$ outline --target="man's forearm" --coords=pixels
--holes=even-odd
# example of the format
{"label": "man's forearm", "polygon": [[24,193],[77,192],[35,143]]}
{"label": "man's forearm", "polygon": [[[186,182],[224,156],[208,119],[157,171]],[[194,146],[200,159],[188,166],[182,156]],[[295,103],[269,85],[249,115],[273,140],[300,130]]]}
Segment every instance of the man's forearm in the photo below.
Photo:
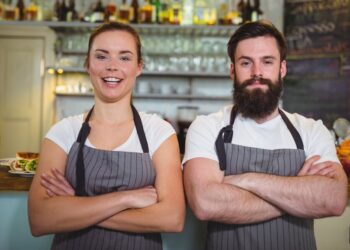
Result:
{"label": "man's forearm", "polygon": [[346,179],[341,173],[335,178],[331,178],[317,175],[311,176],[286,177],[257,173],[249,173],[243,175],[241,180],[236,184],[240,187],[255,194],[263,199],[280,208],[284,211],[295,216],[307,218],[316,218],[328,216],[338,215],[342,213],[346,203],[347,190],[346,189]]}
{"label": "man's forearm", "polygon": [[231,224],[244,224],[255,223],[267,220],[281,216],[283,213],[280,209],[258,197],[252,193],[237,187],[223,183],[211,183],[205,190],[205,194],[202,193],[200,198],[198,198],[196,204],[190,203],[192,208],[200,219],[214,221]]}

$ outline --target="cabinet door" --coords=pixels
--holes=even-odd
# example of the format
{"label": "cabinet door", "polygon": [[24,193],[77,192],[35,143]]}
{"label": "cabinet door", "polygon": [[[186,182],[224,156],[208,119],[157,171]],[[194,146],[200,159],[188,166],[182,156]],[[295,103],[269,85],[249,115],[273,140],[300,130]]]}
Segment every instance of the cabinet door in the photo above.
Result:
{"label": "cabinet door", "polygon": [[0,157],[11,157],[15,156],[16,151],[38,151],[41,139],[40,130],[41,112],[42,72],[44,49],[44,41],[38,38],[4,37],[0,37],[0,132]]}

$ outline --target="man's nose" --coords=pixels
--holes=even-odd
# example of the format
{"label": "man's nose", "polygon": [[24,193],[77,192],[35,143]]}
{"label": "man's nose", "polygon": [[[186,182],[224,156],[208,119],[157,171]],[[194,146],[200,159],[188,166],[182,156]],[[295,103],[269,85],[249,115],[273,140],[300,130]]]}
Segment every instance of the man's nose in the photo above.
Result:
{"label": "man's nose", "polygon": [[259,64],[253,64],[251,72],[251,76],[254,77],[262,77],[262,72],[261,68]]}

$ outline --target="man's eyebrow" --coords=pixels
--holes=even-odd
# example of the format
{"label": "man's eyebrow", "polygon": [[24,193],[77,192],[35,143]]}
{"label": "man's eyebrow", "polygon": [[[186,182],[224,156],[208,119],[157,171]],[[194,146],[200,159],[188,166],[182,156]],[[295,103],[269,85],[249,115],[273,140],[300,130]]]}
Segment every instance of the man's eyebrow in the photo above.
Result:
{"label": "man's eyebrow", "polygon": [[[244,59],[248,60],[252,60],[252,58],[248,56],[241,56],[237,59],[239,60]],[[273,60],[278,59],[274,56],[270,55],[271,56],[264,56],[261,58],[266,59],[275,59]]]}

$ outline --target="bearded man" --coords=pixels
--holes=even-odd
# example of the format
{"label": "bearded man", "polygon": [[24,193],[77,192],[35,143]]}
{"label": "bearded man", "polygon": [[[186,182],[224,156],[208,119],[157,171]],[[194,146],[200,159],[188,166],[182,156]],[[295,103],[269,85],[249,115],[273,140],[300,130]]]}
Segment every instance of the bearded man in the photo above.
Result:
{"label": "bearded man", "polygon": [[283,35],[267,20],[243,24],[231,37],[228,43],[228,54],[231,60],[230,76],[234,81],[234,105],[226,106],[216,113],[197,117],[190,127],[186,138],[186,149],[183,161],[185,189],[189,205],[198,219],[208,221],[206,249],[217,250],[226,249],[307,250],[316,249],[316,245],[313,227],[313,218],[341,215],[346,207],[347,199],[347,178],[338,160],[332,137],[322,122],[306,118],[298,114],[289,113],[278,107],[283,88],[283,79],[287,73],[286,56],[286,45]]}

